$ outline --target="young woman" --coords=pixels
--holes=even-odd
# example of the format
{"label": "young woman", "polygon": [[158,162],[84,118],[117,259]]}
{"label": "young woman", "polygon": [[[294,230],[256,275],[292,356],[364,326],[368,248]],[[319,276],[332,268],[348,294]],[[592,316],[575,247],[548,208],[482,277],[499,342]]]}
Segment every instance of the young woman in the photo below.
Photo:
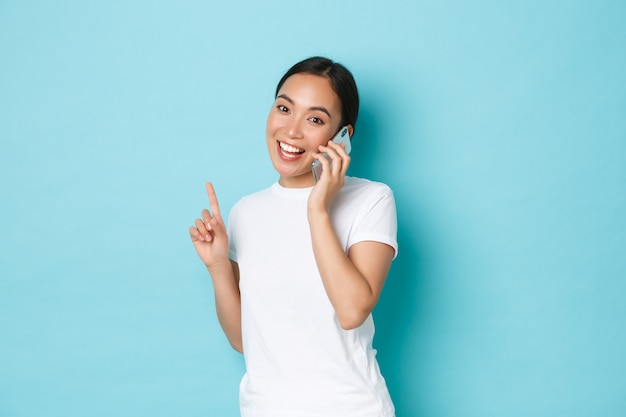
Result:
{"label": "young woman", "polygon": [[[245,356],[246,372],[240,386],[240,408],[242,417],[392,417],[394,409],[372,347],[374,328],[371,313],[377,302],[391,263],[397,252],[395,203],[391,190],[383,184],[345,175],[351,160],[344,147],[329,140],[345,125],[353,135],[359,107],[357,87],[351,74],[344,66],[321,57],[313,57],[294,65],[280,80],[266,126],[266,141],[272,163],[279,176],[278,181],[266,189],[243,198],[231,209],[227,231],[212,184],[206,184],[211,211],[205,209],[189,230],[195,249],[212,277],[218,319],[231,345]],[[316,184],[311,171],[313,161],[320,161],[323,171]]]}

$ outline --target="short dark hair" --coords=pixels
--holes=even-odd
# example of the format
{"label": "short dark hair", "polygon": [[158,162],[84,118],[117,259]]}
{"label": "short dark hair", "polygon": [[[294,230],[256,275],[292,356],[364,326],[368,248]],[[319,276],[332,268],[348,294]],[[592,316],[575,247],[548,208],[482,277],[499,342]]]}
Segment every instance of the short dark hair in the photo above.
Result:
{"label": "short dark hair", "polygon": [[349,70],[341,64],[324,57],[318,56],[314,56],[299,62],[294,65],[283,75],[276,88],[275,97],[286,80],[293,75],[302,73],[320,76],[328,78],[334,91],[337,95],[341,103],[342,111],[342,121],[341,126],[351,124],[354,128],[358,117],[359,107],[359,97],[356,83],[353,76]]}

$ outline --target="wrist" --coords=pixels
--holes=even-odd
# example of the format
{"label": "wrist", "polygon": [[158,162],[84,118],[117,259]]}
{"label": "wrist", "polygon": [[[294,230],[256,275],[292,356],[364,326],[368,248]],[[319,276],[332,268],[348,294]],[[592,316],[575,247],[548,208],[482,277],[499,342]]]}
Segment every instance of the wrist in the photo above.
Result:
{"label": "wrist", "polygon": [[329,220],[330,216],[327,209],[324,207],[313,207],[309,206],[307,211],[307,215],[309,223],[316,223],[325,221]]}
{"label": "wrist", "polygon": [[232,271],[232,266],[230,261],[227,257],[225,260],[217,261],[209,265],[205,265],[210,275],[213,277],[221,276],[223,273]]}

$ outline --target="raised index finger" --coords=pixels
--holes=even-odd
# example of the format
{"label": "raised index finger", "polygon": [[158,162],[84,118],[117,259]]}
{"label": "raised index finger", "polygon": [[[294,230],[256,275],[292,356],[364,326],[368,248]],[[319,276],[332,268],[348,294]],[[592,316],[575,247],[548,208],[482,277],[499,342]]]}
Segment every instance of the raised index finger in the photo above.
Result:
{"label": "raised index finger", "polygon": [[213,217],[216,217],[221,218],[221,216],[218,202],[214,188],[211,182],[207,182],[206,187],[210,205],[210,207]]}

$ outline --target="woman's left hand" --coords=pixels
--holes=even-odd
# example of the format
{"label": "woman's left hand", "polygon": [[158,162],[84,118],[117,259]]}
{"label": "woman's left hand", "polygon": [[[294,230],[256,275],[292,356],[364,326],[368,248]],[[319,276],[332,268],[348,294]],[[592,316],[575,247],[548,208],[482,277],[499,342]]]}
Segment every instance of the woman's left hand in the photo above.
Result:
{"label": "woman's left hand", "polygon": [[[314,159],[318,160],[322,165],[323,169],[322,174],[313,188],[308,200],[308,211],[310,215],[313,212],[326,212],[332,200],[342,187],[344,183],[345,178],[350,162],[350,156],[345,152],[344,145],[340,145],[330,141],[326,146],[320,145],[319,148],[320,153],[314,155]],[[326,153],[332,162],[331,164],[323,154]]]}

